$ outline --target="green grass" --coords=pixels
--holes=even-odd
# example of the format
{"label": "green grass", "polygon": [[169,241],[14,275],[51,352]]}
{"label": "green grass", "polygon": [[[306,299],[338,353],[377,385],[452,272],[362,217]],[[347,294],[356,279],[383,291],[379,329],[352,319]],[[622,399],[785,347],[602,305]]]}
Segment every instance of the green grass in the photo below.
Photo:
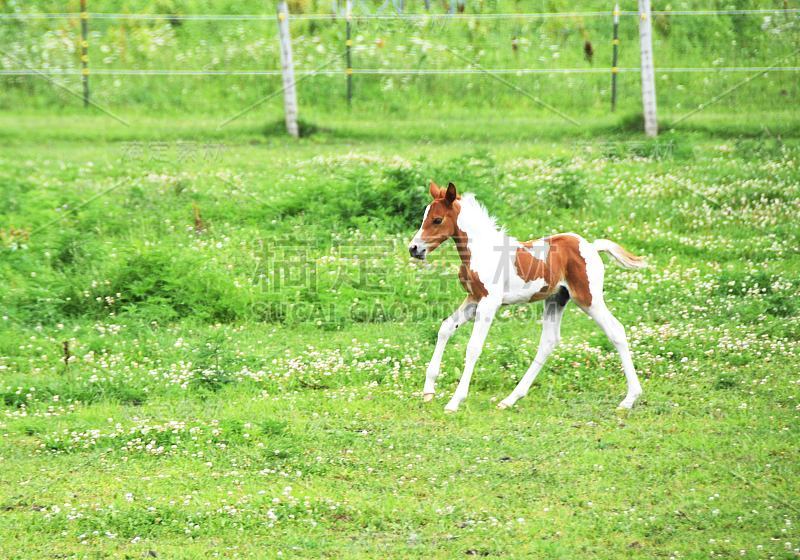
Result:
{"label": "green grass", "polygon": [[[492,123],[487,113],[470,116],[479,128],[457,120],[363,122],[309,117],[317,132],[291,142],[252,116],[218,132],[213,116],[166,121],[127,111],[128,128],[103,117],[0,114],[0,235],[0,557],[9,558],[73,557],[422,558],[493,557],[796,558],[798,551],[798,296],[800,292],[797,226],[800,140],[795,127],[718,126],[712,114],[648,142],[610,118],[577,131],[549,122]],[[441,248],[426,266],[410,263],[404,246],[422,216],[429,177],[476,193],[514,236],[528,238],[565,230],[614,239],[652,263],[643,272],[607,267],[607,302],[627,328],[645,394],[634,411],[622,415],[613,410],[625,392],[619,359],[595,325],[573,307],[565,314],[563,340],[527,397],[509,412],[494,409],[534,358],[540,329],[538,307],[508,309],[493,325],[467,401],[455,416],[442,413],[462,366],[467,334],[458,333],[447,348],[437,400],[425,406],[419,394],[439,323],[462,299],[453,246]]]}

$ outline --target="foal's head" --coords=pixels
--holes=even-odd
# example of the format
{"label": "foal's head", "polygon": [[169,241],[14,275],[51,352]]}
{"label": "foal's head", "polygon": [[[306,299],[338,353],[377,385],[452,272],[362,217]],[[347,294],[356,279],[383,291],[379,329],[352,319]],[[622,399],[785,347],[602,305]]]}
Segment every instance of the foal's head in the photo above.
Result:
{"label": "foal's head", "polygon": [[422,260],[443,242],[456,234],[458,230],[457,223],[458,214],[460,210],[456,188],[451,182],[446,189],[440,187],[431,180],[430,187],[430,193],[433,200],[425,209],[422,224],[409,245],[409,252],[412,257]]}

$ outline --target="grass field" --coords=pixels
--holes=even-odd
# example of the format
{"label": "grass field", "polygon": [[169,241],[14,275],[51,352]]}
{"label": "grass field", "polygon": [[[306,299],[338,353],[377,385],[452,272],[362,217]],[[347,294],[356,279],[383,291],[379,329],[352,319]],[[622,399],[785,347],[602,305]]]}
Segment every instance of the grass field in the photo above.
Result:
{"label": "grass field", "polygon": [[[293,143],[253,119],[214,136],[212,118],[158,125],[134,114],[128,128],[103,118],[0,115],[4,147],[0,155],[0,279],[0,555],[4,558],[404,557],[794,558],[798,557],[799,406],[798,236],[800,136],[788,125],[780,137],[766,129],[713,134],[689,127],[652,141],[602,126],[580,137],[522,121],[475,127],[385,121],[362,129],[329,126]],[[467,335],[459,332],[449,344],[435,402],[422,404],[422,382],[439,323],[462,299],[452,244],[423,264],[409,261],[405,245],[421,219],[428,177],[474,192],[513,234],[523,239],[561,231],[614,239],[651,262],[645,271],[607,267],[608,305],[626,326],[645,392],[637,408],[624,416],[613,409],[625,392],[618,356],[594,324],[573,307],[567,310],[560,345],[527,398],[510,411],[495,410],[536,354],[540,308],[509,308],[493,326],[467,401],[455,416],[442,413],[462,365]]]}

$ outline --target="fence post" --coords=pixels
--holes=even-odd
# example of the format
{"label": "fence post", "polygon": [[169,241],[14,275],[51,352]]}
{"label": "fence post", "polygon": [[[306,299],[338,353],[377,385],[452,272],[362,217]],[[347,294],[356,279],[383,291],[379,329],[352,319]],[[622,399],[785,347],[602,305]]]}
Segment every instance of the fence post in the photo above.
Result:
{"label": "fence post", "polygon": [[277,5],[277,10],[280,44],[280,51],[284,98],[285,120],[288,133],[294,137],[299,137],[299,131],[297,119],[298,111],[292,54],[288,7],[286,0],[280,0]]}
{"label": "fence post", "polygon": [[641,82],[645,132],[647,136],[655,137],[658,133],[656,106],[656,98],[652,43],[652,29],[650,0],[638,0],[639,14],[641,69]]}
{"label": "fence post", "polygon": [[87,0],[80,0],[81,38],[80,58],[81,64],[81,70],[83,93],[83,101],[84,107],[89,107],[90,103],[89,77],[88,56],[88,23]]}
{"label": "fence post", "polygon": [[618,51],[620,42],[618,33],[620,10],[618,2],[614,7],[613,16],[613,29],[612,52],[612,64],[611,103],[611,111],[615,113],[617,96],[617,81],[619,69],[618,68]]}
{"label": "fence post", "polygon": [[346,67],[347,99],[348,108],[352,103],[353,86],[352,81],[352,69],[351,50],[352,44],[351,31],[352,9],[352,0],[347,0],[346,5],[346,50],[345,48]]}

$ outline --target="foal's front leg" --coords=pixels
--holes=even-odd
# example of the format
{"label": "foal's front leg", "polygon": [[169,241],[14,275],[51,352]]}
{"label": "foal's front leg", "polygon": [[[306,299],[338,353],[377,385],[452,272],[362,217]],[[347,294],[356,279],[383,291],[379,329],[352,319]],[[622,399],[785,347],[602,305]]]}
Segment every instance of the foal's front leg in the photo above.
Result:
{"label": "foal's front leg", "polygon": [[464,370],[461,378],[453,396],[445,408],[445,412],[455,412],[467,396],[472,374],[476,363],[481,353],[487,335],[495,315],[499,307],[499,302],[485,298],[477,304],[475,316],[475,323],[467,346]]}
{"label": "foal's front leg", "polygon": [[447,343],[457,328],[474,318],[477,303],[467,298],[454,313],[443,321],[438,332],[437,343],[431,360],[427,368],[423,394],[424,401],[427,402],[434,398],[435,390],[435,383],[440,371],[442,357]]}

